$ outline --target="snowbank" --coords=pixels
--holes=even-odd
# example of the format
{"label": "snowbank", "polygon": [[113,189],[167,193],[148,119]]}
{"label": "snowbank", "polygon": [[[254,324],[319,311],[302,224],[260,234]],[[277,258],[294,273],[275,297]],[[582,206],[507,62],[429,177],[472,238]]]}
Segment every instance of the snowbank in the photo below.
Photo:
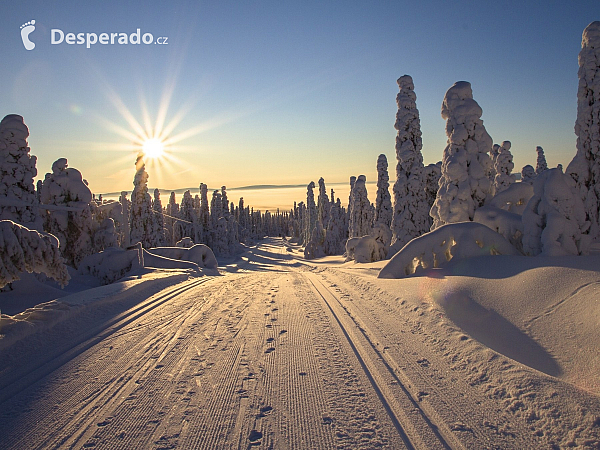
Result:
{"label": "snowbank", "polygon": [[424,269],[441,267],[453,258],[462,259],[483,255],[518,255],[519,253],[506,239],[486,226],[475,222],[460,222],[441,226],[433,231],[412,240],[397,253],[380,271],[378,278],[402,278],[414,274],[420,267]]}

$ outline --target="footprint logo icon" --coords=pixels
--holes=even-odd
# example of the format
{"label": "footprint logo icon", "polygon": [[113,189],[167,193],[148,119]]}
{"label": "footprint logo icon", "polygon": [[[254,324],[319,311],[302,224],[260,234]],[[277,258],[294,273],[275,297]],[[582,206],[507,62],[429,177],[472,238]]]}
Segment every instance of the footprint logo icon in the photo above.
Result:
{"label": "footprint logo icon", "polygon": [[31,21],[21,25],[21,35],[24,46],[26,50],[33,50],[35,47],[35,43],[30,40],[29,36],[35,29],[35,20],[31,20]]}

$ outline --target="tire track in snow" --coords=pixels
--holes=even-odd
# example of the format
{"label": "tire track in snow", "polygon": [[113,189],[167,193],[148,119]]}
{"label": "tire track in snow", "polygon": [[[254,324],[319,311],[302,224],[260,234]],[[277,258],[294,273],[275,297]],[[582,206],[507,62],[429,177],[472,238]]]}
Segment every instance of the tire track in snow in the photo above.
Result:
{"label": "tire track in snow", "polygon": [[[461,449],[465,447],[448,431],[444,432],[439,428],[445,424],[436,424],[412,396],[394,370],[395,363],[378,350],[376,344],[371,341],[361,325],[356,322],[344,309],[342,304],[335,294],[321,282],[316,274],[309,272],[303,272],[317,293],[322,299],[337,322],[376,393],[406,446],[410,449]],[[388,386],[390,377],[400,389],[391,390]]]}

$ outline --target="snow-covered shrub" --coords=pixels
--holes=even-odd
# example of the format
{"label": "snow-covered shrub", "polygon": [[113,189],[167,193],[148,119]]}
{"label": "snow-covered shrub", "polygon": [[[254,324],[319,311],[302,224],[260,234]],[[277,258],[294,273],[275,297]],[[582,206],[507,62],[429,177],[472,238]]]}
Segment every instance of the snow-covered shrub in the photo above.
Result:
{"label": "snow-covered shrub", "polygon": [[582,37],[582,48],[579,54],[579,78],[577,116],[575,127],[575,132],[577,136],[577,153],[565,172],[575,180],[579,196],[583,201],[587,218],[592,223],[589,233],[592,238],[597,238],[600,234],[599,212],[600,204],[600,191],[598,187],[600,183],[600,21],[596,21],[589,24],[584,31]]}
{"label": "snow-covered shrub", "polygon": [[111,218],[106,218],[95,232],[94,235],[94,247],[100,251],[112,247],[118,247],[118,238],[115,226],[115,221]]}
{"label": "snow-covered shrub", "polygon": [[371,230],[372,219],[371,206],[368,197],[366,186],[366,178],[364,175],[360,175],[355,182],[351,192],[351,209],[349,212],[349,237],[357,237],[369,234]]}
{"label": "snow-covered shrub", "polygon": [[518,214],[522,214],[534,193],[534,187],[530,184],[521,182],[511,184],[507,189],[494,196],[492,199],[487,202],[487,205]]}
{"label": "snow-covered shrub", "polygon": [[526,254],[534,256],[540,254],[547,256],[574,255],[588,254],[590,240],[589,232],[590,222],[586,220],[584,205],[580,198],[572,192],[570,185],[573,181],[559,169],[549,169],[537,176],[533,186],[534,194],[528,203],[522,217],[523,223],[523,249]]}
{"label": "snow-covered shrub", "polygon": [[448,90],[442,104],[442,117],[447,120],[446,127],[448,142],[443,155],[441,175],[438,193],[430,214],[433,218],[433,229],[445,224],[472,220],[475,210],[484,204],[490,193],[491,187],[490,179],[491,161],[489,153],[492,148],[492,140],[485,128],[481,119],[482,109],[473,98],[470,82],[459,81]]}
{"label": "snow-covered shrub", "polygon": [[103,251],[87,256],[81,262],[78,269],[79,273],[86,275],[88,274],[97,278],[104,285],[112,283],[120,279],[132,270],[142,267],[140,256],[141,248],[134,247],[129,249],[124,249],[113,247],[109,247]]}
{"label": "snow-covered shrub", "polygon": [[536,149],[537,155],[536,169],[535,171],[537,176],[543,172],[548,169],[548,168],[543,148],[541,146],[537,146]]}
{"label": "snow-covered shrub", "polygon": [[377,192],[376,197],[374,222],[375,224],[380,223],[385,224],[388,228],[391,226],[393,213],[391,197],[389,190],[389,183],[388,164],[386,156],[384,154],[380,154],[377,163],[377,171],[378,175],[377,184]]}
{"label": "snow-covered shrub", "polygon": [[36,157],[30,154],[30,149],[27,142],[29,131],[21,116],[13,114],[4,117],[0,123],[0,220],[11,220],[33,229],[42,231],[42,219],[39,213],[38,203],[33,180],[37,174],[36,163]]}
{"label": "snow-covered shrub", "polygon": [[346,242],[346,261],[354,260],[357,263],[366,263],[378,261],[385,258],[382,255],[382,245],[373,236],[367,235],[366,236],[351,238]]}
{"label": "snow-covered shrub", "polygon": [[346,241],[345,249],[346,261],[353,260],[358,263],[365,263],[378,261],[386,258],[392,237],[392,233],[388,226],[380,222],[371,230],[371,234],[366,236],[351,238]]}
{"label": "snow-covered shrub", "polygon": [[52,164],[52,173],[46,173],[40,196],[42,203],[49,208],[45,216],[44,225],[45,230],[59,238],[62,253],[69,264],[77,268],[80,261],[86,256],[94,253],[92,238],[95,226],[92,216],[90,204],[92,200],[92,193],[82,177],[81,173],[76,169],[68,167],[68,162],[66,158],[60,158]]}
{"label": "snow-covered shrub", "polygon": [[326,233],[322,226],[320,221],[317,221],[315,226],[313,229],[310,241],[306,245],[304,251],[304,255],[306,259],[313,259],[325,256],[325,239]]}
{"label": "snow-covered shrub", "polygon": [[0,287],[19,279],[19,273],[26,272],[43,273],[57,281],[61,286],[65,286],[70,278],[67,268],[56,244],[56,240],[53,236],[45,235],[8,220],[0,220]]}
{"label": "snow-covered shrub", "polygon": [[523,229],[523,223],[521,214],[511,212],[494,206],[486,205],[476,210],[473,221],[484,225],[503,236],[518,250],[522,252],[523,247],[522,243]]}
{"label": "snow-covered shrub", "polygon": [[416,273],[420,268],[425,269],[441,267],[454,258],[461,259],[484,255],[518,255],[519,253],[505,238],[484,225],[473,222],[459,222],[442,226],[411,241],[397,253],[391,259],[381,270],[378,276],[380,278],[402,278]]}
{"label": "snow-covered shrub", "polygon": [[161,247],[153,248],[146,250],[151,254],[175,260],[187,261],[195,263],[201,268],[217,269],[218,264],[217,260],[211,249],[207,246],[203,244],[196,244],[189,248],[179,247]]}
{"label": "snow-covered shrub", "polygon": [[427,202],[423,160],[421,151],[422,143],[419,114],[416,104],[416,97],[412,77],[405,75],[396,80],[400,90],[396,99],[398,108],[395,125],[397,132],[395,149],[397,162],[396,169],[396,180],[393,187],[394,202],[391,229],[393,234],[392,241],[393,248],[398,250],[413,238],[426,232],[430,229],[429,206]]}
{"label": "snow-covered shrub", "polygon": [[511,174],[514,167],[513,157],[510,151],[511,145],[510,141],[504,141],[498,150],[498,153],[494,161],[494,170],[495,174],[493,188],[494,195],[503,191],[516,181],[515,176]]}
{"label": "snow-covered shrub", "polygon": [[521,173],[521,182],[524,183],[529,184],[533,184],[534,181],[536,177],[536,173],[534,168],[530,165],[527,165],[522,168]]}

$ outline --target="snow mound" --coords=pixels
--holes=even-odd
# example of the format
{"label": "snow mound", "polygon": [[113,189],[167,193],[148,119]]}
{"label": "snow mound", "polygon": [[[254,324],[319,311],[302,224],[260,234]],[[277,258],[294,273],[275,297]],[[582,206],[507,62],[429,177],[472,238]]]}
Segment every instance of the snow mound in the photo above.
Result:
{"label": "snow mound", "polygon": [[475,222],[460,222],[441,226],[433,231],[412,240],[401,249],[380,271],[378,278],[401,278],[415,274],[420,267],[424,269],[441,267],[454,258],[461,259],[484,255],[518,255],[519,253],[514,246],[503,237],[486,226]]}
{"label": "snow mound", "polygon": [[0,225],[0,288],[13,281],[19,279],[19,272],[30,272],[43,273],[59,282],[60,286],[65,286],[70,278],[65,264],[55,243],[55,238],[24,227],[9,220],[1,220]]}
{"label": "snow mound", "polygon": [[207,246],[203,244],[196,244],[188,248],[184,247],[162,247],[152,248],[147,251],[147,253],[175,260],[194,262],[199,268],[217,269],[218,265],[217,259],[211,249]]}

